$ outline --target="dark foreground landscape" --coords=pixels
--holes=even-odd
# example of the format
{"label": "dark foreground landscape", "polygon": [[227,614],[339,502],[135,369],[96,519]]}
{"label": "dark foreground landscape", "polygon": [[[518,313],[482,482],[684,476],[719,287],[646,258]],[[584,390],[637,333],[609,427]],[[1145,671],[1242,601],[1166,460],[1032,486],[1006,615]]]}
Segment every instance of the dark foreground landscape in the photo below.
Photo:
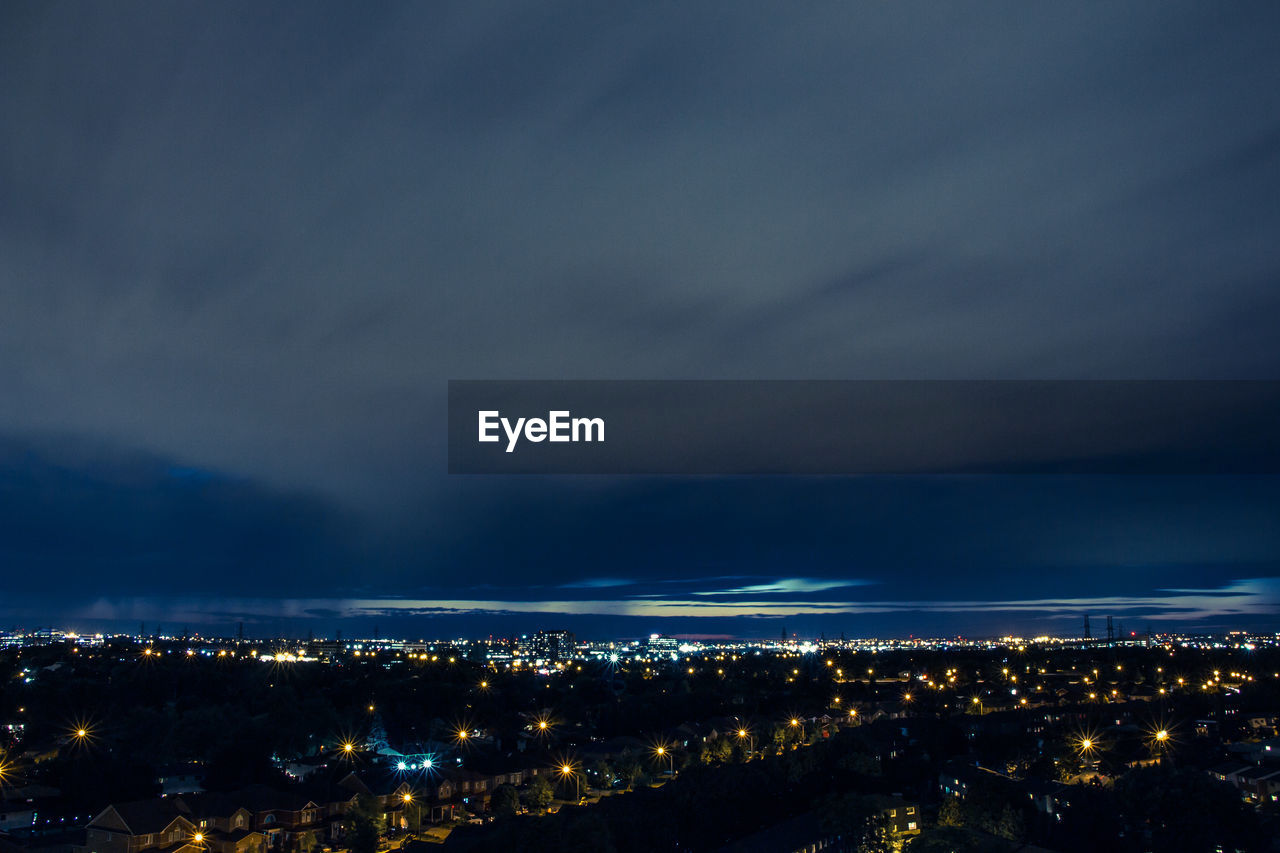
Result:
{"label": "dark foreground landscape", "polygon": [[686,643],[658,636],[640,642],[582,643],[563,631],[485,642],[219,640],[147,637],[70,637],[49,631],[5,638],[0,714],[3,736],[3,853],[241,853],[386,850],[1005,851],[1261,851],[1274,849],[1280,811],[1280,650],[1273,636],[1141,637],[1126,640],[856,641]]}

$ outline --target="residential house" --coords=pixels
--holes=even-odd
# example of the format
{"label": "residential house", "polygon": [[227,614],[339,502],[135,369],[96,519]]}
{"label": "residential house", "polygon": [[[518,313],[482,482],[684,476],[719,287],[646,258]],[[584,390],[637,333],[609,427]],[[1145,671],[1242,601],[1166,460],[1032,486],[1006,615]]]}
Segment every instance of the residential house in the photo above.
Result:
{"label": "residential house", "polygon": [[159,768],[157,772],[157,781],[160,786],[162,795],[197,793],[203,791],[203,784],[205,777],[205,772],[202,766],[198,764],[183,764],[179,765],[170,765]]}
{"label": "residential house", "polygon": [[234,798],[220,793],[176,798],[175,803],[194,825],[204,848],[215,853],[264,853],[267,845],[265,836],[253,828],[254,814],[247,808],[238,804]]}
{"label": "residential house", "polygon": [[908,801],[899,796],[886,796],[880,795],[873,798],[880,815],[887,819],[890,831],[898,838],[919,834],[923,823],[919,804]]}
{"label": "residential house", "polygon": [[25,798],[7,799],[0,800],[0,831],[10,832],[9,831],[29,829],[33,824],[35,817],[35,808],[33,802]]}
{"label": "residential house", "polygon": [[199,853],[201,844],[196,839],[197,827],[180,808],[177,800],[156,798],[108,806],[89,823],[86,834],[86,853],[138,853],[149,850],[162,851],[166,853]]}

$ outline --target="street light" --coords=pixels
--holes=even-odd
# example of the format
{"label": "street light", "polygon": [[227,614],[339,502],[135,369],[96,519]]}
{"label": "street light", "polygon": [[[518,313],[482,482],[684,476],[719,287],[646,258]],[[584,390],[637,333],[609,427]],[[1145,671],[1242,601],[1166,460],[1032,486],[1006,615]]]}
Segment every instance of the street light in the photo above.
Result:
{"label": "street light", "polygon": [[580,778],[571,764],[566,762],[560,766],[559,771],[563,777],[567,777],[572,776],[575,782],[575,789],[576,801],[581,799],[580,788]]}
{"label": "street light", "polygon": [[1158,726],[1149,732],[1150,738],[1150,747],[1153,753],[1157,753],[1159,757],[1163,758],[1167,753],[1173,742],[1173,737],[1171,732],[1164,724],[1158,724]]}
{"label": "street light", "polygon": [[414,832],[416,833],[420,827],[420,804],[416,804],[412,792],[407,792],[401,796],[405,805],[415,804],[416,810],[416,818]]}
{"label": "street light", "polygon": [[745,728],[740,728],[737,733],[739,739],[747,739],[749,744],[748,760],[754,752],[754,736]]}
{"label": "street light", "polygon": [[674,757],[673,752],[663,745],[659,745],[654,748],[654,753],[658,758],[667,757],[669,764],[669,774],[674,776],[674,765],[673,767]]}
{"label": "street light", "polygon": [[1098,741],[1090,734],[1086,734],[1081,735],[1076,744],[1077,749],[1081,756],[1089,766],[1096,770],[1096,761],[1095,754],[1100,748]]}
{"label": "street light", "polygon": [[[791,727],[800,729],[801,733],[801,740],[805,740],[805,733],[803,724],[799,718],[792,718],[789,723]],[[855,709],[850,709],[850,716],[855,715]]]}
{"label": "street light", "polygon": [[93,740],[94,731],[89,719],[84,717],[70,720],[69,734],[74,740],[77,747],[82,746]]}

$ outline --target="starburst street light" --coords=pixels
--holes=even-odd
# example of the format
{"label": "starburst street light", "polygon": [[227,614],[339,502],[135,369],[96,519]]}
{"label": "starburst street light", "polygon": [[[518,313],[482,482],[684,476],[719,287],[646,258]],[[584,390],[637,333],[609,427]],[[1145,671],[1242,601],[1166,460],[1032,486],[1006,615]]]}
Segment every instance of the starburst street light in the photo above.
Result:
{"label": "starburst street light", "polygon": [[1173,734],[1169,727],[1163,723],[1157,722],[1148,732],[1148,745],[1152,752],[1162,755],[1173,746]]}
{"label": "starburst street light", "polygon": [[581,800],[580,785],[580,776],[576,773],[576,769],[574,765],[568,761],[564,761],[557,769],[566,780],[571,776],[575,783],[575,788],[576,800]]}
{"label": "starburst street light", "polygon": [[420,825],[420,804],[416,803],[412,792],[407,792],[402,795],[402,800],[406,807],[411,804],[414,804],[416,808],[416,819],[415,824]]}
{"label": "starburst street light", "polygon": [[69,730],[69,734],[73,741],[75,747],[81,747],[93,740],[94,730],[87,719],[81,718],[71,722]]}
{"label": "starburst street light", "polygon": [[669,765],[669,774],[674,776],[674,756],[673,751],[664,744],[658,744],[653,749],[654,754],[657,758],[661,759],[665,757],[668,761]]}
{"label": "starburst street light", "polygon": [[353,764],[359,760],[359,745],[356,739],[344,734],[338,742],[336,749],[337,754],[345,761]]}
{"label": "starburst street light", "polygon": [[[794,717],[789,721],[789,725],[793,728],[799,728],[801,740],[805,740],[805,733],[802,721],[798,717]],[[850,709],[850,716],[854,715],[854,709]]]}
{"label": "starburst street light", "polygon": [[1088,732],[1083,732],[1077,738],[1074,743],[1075,749],[1083,760],[1090,763],[1094,761],[1097,753],[1101,748],[1100,744],[1096,736]]}

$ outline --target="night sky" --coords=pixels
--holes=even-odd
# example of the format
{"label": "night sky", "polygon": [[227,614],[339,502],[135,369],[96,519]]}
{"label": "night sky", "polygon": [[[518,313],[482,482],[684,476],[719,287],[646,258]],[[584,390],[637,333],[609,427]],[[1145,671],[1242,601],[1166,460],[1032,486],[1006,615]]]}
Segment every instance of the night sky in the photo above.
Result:
{"label": "night sky", "polygon": [[1129,631],[1280,627],[1280,476],[469,477],[446,474],[445,397],[447,379],[1039,379],[1280,379],[1280,7],[1273,3],[675,3],[244,4],[7,2],[0,17],[0,628],[137,629],[269,635],[497,635],[562,626],[596,637],[665,633],[829,636],[1078,633],[1087,612],[1099,631],[1109,613]]}

